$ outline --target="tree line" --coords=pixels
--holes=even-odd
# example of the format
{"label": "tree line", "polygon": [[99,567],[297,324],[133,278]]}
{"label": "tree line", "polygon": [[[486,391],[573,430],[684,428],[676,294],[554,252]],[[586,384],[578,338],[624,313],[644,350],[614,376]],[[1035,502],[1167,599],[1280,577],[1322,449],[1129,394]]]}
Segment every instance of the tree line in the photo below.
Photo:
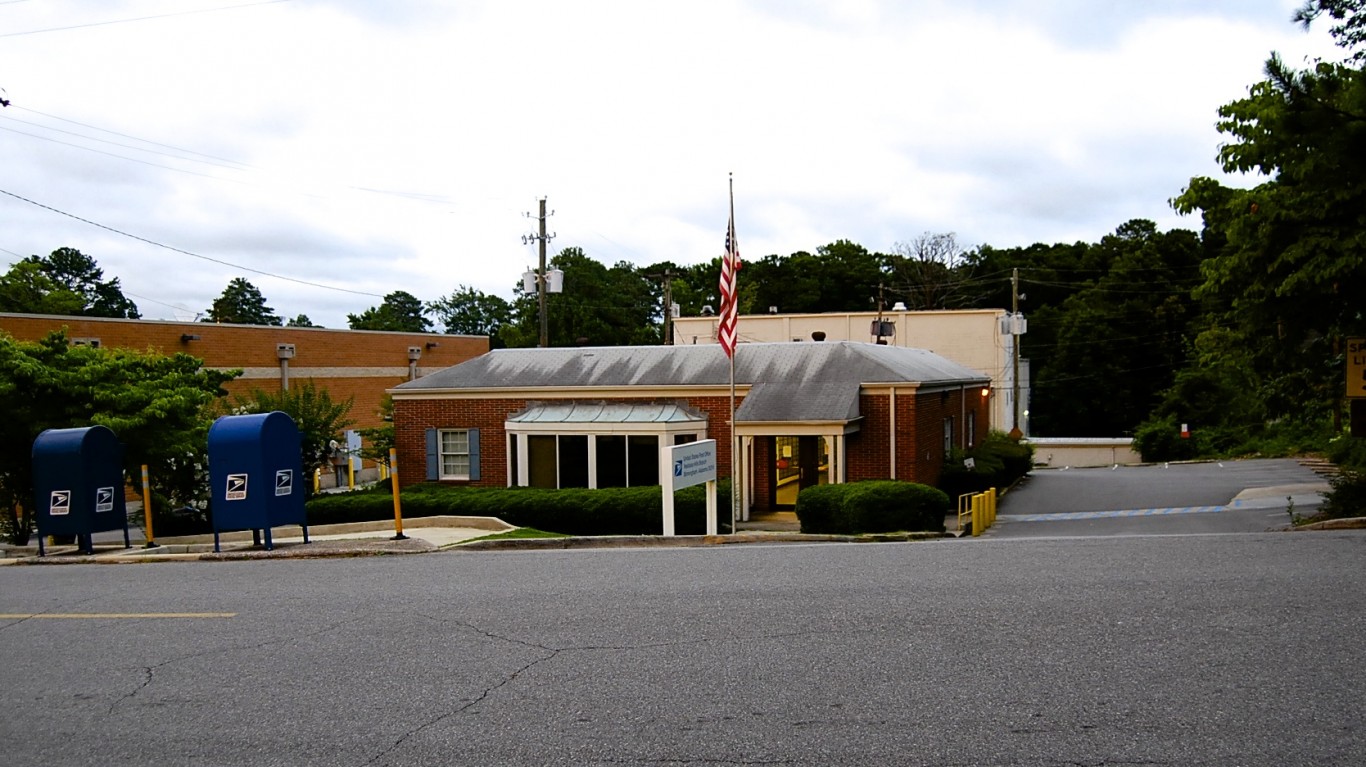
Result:
{"label": "tree line", "polygon": [[[1325,18],[1345,58],[1293,70],[1273,54],[1263,80],[1218,111],[1219,159],[1226,172],[1255,174],[1256,186],[1237,189],[1208,178],[1195,178],[1171,200],[1177,211],[1200,216],[1200,229],[1160,231],[1151,220],[1128,220],[1098,241],[1004,247],[959,245],[954,234],[925,232],[880,254],[848,239],[786,255],[772,254],[744,262],[737,284],[741,313],[867,311],[901,302],[911,309],[1011,308],[1013,274],[1019,272],[1020,307],[1030,320],[1021,351],[1031,362],[1030,425],[1036,435],[1095,436],[1134,434],[1154,457],[1246,449],[1281,440],[1319,443],[1338,432],[1343,404],[1344,338],[1366,335],[1360,298],[1366,291],[1366,105],[1365,0],[1311,0],[1295,14],[1306,27]],[[688,266],[667,261],[643,266],[622,262],[607,266],[574,246],[555,253],[549,265],[564,272],[564,292],[547,297],[551,346],[662,344],[665,291],[685,316],[716,308],[720,258]],[[534,347],[540,334],[536,296],[518,284],[510,301],[462,284],[431,302],[399,290],[348,320],[350,328],[487,335],[495,347]],[[137,317],[136,307],[80,252],[62,248],[48,257],[25,259],[0,278],[0,310]],[[238,277],[206,312],[205,321],[285,324],[251,283]],[[1181,423],[1189,424],[1195,439],[1180,440]],[[287,324],[313,325],[301,314]]]}

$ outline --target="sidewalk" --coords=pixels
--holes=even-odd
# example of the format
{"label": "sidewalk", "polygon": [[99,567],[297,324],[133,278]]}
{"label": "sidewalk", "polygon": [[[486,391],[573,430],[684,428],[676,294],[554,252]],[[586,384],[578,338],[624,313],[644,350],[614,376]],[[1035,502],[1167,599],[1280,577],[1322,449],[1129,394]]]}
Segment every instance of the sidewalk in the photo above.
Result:
{"label": "sidewalk", "polygon": [[130,538],[135,538],[132,548],[123,548],[122,532],[97,534],[92,555],[83,554],[74,546],[47,546],[45,557],[37,557],[37,543],[0,552],[0,565],[89,564],[119,564],[176,561],[218,561],[252,559],[370,556],[426,553],[459,548],[478,551],[589,548],[690,547],[716,545],[821,542],[900,542],[950,537],[939,533],[898,533],[859,535],[813,535],[794,531],[795,524],[775,524],[776,529],[757,529],[762,523],[749,523],[732,535],[687,535],[667,537],[650,535],[586,536],[478,541],[474,539],[516,528],[495,518],[439,516],[404,520],[404,540],[395,540],[393,521],[309,526],[309,543],[304,543],[299,525],[272,529],[272,551],[253,544],[250,530],[220,534],[220,552],[213,552],[213,535],[157,539],[157,548],[145,549],[140,530],[130,529]]}
{"label": "sidewalk", "polygon": [[419,553],[440,550],[472,539],[516,528],[494,518],[438,516],[411,519],[404,522],[405,539],[395,540],[394,521],[309,526],[309,543],[305,544],[300,525],[272,528],[272,551],[253,544],[252,531],[223,532],[219,535],[220,551],[214,552],[213,534],[158,538],[156,548],[146,548],[142,529],[129,527],[131,548],[124,548],[122,530],[94,535],[93,555],[82,554],[74,545],[46,546],[46,557],[37,557],[37,542],[21,547],[0,545],[0,564],[115,563],[195,560],[356,556]]}

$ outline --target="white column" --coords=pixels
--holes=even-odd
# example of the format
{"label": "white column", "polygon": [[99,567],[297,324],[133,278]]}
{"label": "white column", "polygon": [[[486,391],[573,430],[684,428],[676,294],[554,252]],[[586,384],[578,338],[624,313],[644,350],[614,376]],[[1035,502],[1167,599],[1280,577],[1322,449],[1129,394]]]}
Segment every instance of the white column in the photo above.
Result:
{"label": "white column", "polygon": [[890,479],[897,480],[897,429],[896,406],[896,391],[893,386],[889,391],[889,445]]}
{"label": "white column", "polygon": [[[596,433],[588,435],[587,455],[588,471],[588,487],[591,489],[596,489],[597,473]],[[629,447],[627,451],[628,471],[627,475],[629,478]]]}
{"label": "white column", "polygon": [[528,438],[526,434],[516,434],[514,438],[516,442],[517,459],[517,485],[524,487],[529,485],[529,467]]}

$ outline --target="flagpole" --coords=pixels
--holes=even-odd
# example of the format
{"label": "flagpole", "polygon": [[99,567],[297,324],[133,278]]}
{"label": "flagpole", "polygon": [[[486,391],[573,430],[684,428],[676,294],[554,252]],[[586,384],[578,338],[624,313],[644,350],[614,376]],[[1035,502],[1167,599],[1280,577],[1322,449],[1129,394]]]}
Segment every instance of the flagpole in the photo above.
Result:
{"label": "flagpole", "polygon": [[[735,297],[735,311],[737,315],[736,340],[735,348],[729,356],[729,370],[730,374],[729,399],[731,450],[731,477],[732,481],[731,498],[731,534],[735,535],[739,515],[738,511],[742,491],[743,481],[739,474],[739,439],[737,433],[735,415],[735,351],[738,351],[738,293]],[[738,245],[735,241],[735,232],[733,174],[729,174],[730,238],[732,248],[738,250]]]}

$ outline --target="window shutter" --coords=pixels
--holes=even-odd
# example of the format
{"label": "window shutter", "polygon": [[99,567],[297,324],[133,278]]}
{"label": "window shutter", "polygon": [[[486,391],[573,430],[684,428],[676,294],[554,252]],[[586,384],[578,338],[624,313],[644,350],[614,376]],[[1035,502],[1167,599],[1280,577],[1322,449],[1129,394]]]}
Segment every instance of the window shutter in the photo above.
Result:
{"label": "window shutter", "polygon": [[440,473],[440,459],[438,447],[439,434],[435,428],[428,428],[426,431],[426,479],[429,481],[435,481],[439,479]]}
{"label": "window shutter", "polygon": [[479,434],[480,430],[477,428],[468,429],[469,460],[470,464],[469,469],[469,477],[471,481],[478,481],[480,478],[480,447]]}

